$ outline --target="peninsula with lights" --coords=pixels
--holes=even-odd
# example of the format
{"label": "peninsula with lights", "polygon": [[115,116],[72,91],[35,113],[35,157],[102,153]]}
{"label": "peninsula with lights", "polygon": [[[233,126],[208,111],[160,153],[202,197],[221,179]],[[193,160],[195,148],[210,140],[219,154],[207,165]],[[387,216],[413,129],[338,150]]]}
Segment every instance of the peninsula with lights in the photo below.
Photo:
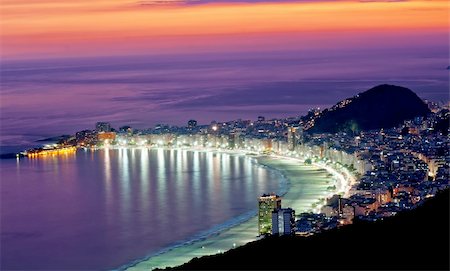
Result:
{"label": "peninsula with lights", "polygon": [[[266,156],[293,159],[298,163],[315,165],[328,171],[330,180],[327,196],[313,202],[308,212],[297,212],[289,206],[282,206],[282,200],[278,195],[266,194],[257,199],[259,203],[258,226],[259,237],[263,243],[249,244],[239,249],[248,255],[250,247],[261,252],[271,246],[282,246],[284,238],[304,238],[301,246],[308,246],[308,240],[318,240],[342,227],[342,236],[336,233],[329,238],[343,238],[357,225],[354,231],[359,231],[364,223],[377,223],[386,220],[393,225],[401,222],[392,217],[398,214],[414,222],[413,213],[404,216],[404,210],[414,210],[423,217],[432,204],[423,203],[439,194],[442,199],[448,194],[450,169],[449,132],[449,106],[421,100],[413,91],[406,88],[390,85],[380,85],[342,101],[327,110],[312,109],[304,116],[281,119],[270,119],[260,116],[255,120],[236,120],[225,122],[214,121],[207,125],[199,125],[196,120],[189,120],[186,126],[182,127],[159,124],[153,128],[140,130],[129,126],[124,126],[114,129],[109,122],[98,122],[94,130],[82,130],[72,136],[64,137],[56,144],[17,153],[17,159],[43,159],[56,155],[70,155],[79,151],[92,151],[109,148],[176,148],[240,153],[251,156]],[[213,260],[219,257],[196,260],[180,268],[199,269],[203,266],[208,269],[218,269]],[[216,262],[236,263],[236,252],[230,251]],[[132,270],[152,267],[143,260],[126,267]],[[225,266],[231,269],[247,266],[229,264]],[[405,236],[399,233],[399,240],[407,240]],[[358,239],[353,235],[348,235],[353,240]],[[446,215],[448,230],[448,207]],[[389,228],[379,227],[388,232]],[[343,265],[344,269],[353,265]]]}

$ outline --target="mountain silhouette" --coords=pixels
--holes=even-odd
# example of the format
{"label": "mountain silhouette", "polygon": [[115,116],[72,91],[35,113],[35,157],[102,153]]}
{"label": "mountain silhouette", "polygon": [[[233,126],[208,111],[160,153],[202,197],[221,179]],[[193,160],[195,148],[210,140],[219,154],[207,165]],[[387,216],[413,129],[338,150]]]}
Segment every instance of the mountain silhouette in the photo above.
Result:
{"label": "mountain silhouette", "polygon": [[384,128],[391,128],[397,126],[407,120],[422,116],[423,118],[431,112],[425,103],[410,89],[398,86],[383,84],[370,89],[351,98],[343,100],[331,108],[323,110],[314,120],[314,125],[306,131],[313,133],[326,133],[347,132],[351,131],[356,132],[363,130],[372,130]]}

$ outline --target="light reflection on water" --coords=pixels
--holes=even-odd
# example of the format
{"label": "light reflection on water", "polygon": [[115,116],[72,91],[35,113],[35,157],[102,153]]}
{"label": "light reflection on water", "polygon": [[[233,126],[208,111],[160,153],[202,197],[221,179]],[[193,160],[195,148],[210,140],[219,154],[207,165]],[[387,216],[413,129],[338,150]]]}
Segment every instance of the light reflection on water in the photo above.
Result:
{"label": "light reflection on water", "polygon": [[94,151],[78,151],[76,155],[49,157],[42,159],[1,160],[0,165],[1,173],[1,245],[1,269],[109,269],[117,267],[200,233],[240,215],[256,209],[258,195],[266,192],[277,191],[280,186],[280,177],[277,173],[254,166],[248,158],[226,154],[172,150],[139,148],[135,149],[109,149]]}

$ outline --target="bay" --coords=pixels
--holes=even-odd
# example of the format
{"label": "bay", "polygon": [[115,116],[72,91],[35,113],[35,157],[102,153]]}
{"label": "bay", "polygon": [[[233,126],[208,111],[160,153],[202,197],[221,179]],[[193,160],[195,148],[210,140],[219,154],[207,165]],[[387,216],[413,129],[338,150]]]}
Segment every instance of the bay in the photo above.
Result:
{"label": "bay", "polygon": [[264,193],[277,192],[283,189],[283,177],[277,172],[257,165],[255,159],[240,155],[196,151],[153,149],[142,148],[86,151],[60,156],[48,156],[35,159],[5,160],[0,161],[1,219],[1,269],[88,269],[105,270],[117,268],[135,260],[157,253],[163,249],[179,244],[230,224],[236,217],[253,216],[257,209],[257,197]]}

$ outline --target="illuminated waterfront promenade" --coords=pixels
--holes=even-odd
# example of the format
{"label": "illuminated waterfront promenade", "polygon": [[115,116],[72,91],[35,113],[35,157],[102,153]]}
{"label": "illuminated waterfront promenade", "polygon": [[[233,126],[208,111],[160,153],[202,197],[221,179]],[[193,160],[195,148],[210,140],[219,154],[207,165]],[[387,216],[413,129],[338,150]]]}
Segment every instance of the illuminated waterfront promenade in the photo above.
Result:
{"label": "illuminated waterfront promenade", "polygon": [[29,158],[41,157],[50,156],[62,155],[73,154],[77,151],[77,148],[75,147],[61,147],[63,148],[46,149],[31,151],[26,152],[25,156],[26,155]]}
{"label": "illuminated waterfront promenade", "polygon": [[[337,193],[347,193],[354,178],[351,174],[347,175],[322,163],[315,163],[311,165],[305,165],[304,159],[300,158],[278,155],[248,155],[253,152],[241,150],[199,149],[186,148],[190,150],[212,152],[224,152],[236,155],[244,155],[255,158],[258,165],[272,169],[281,173],[288,183],[286,190],[281,192],[283,207],[292,207],[298,215],[303,212],[319,212],[324,198],[328,198]],[[175,245],[145,259],[138,260],[119,269],[136,270],[145,270],[175,266],[185,263],[196,257],[221,253],[238,246],[257,240],[258,230],[256,213],[257,199],[255,199],[255,212],[243,215],[202,235]],[[327,188],[332,184],[336,184],[336,191],[331,191]]]}

